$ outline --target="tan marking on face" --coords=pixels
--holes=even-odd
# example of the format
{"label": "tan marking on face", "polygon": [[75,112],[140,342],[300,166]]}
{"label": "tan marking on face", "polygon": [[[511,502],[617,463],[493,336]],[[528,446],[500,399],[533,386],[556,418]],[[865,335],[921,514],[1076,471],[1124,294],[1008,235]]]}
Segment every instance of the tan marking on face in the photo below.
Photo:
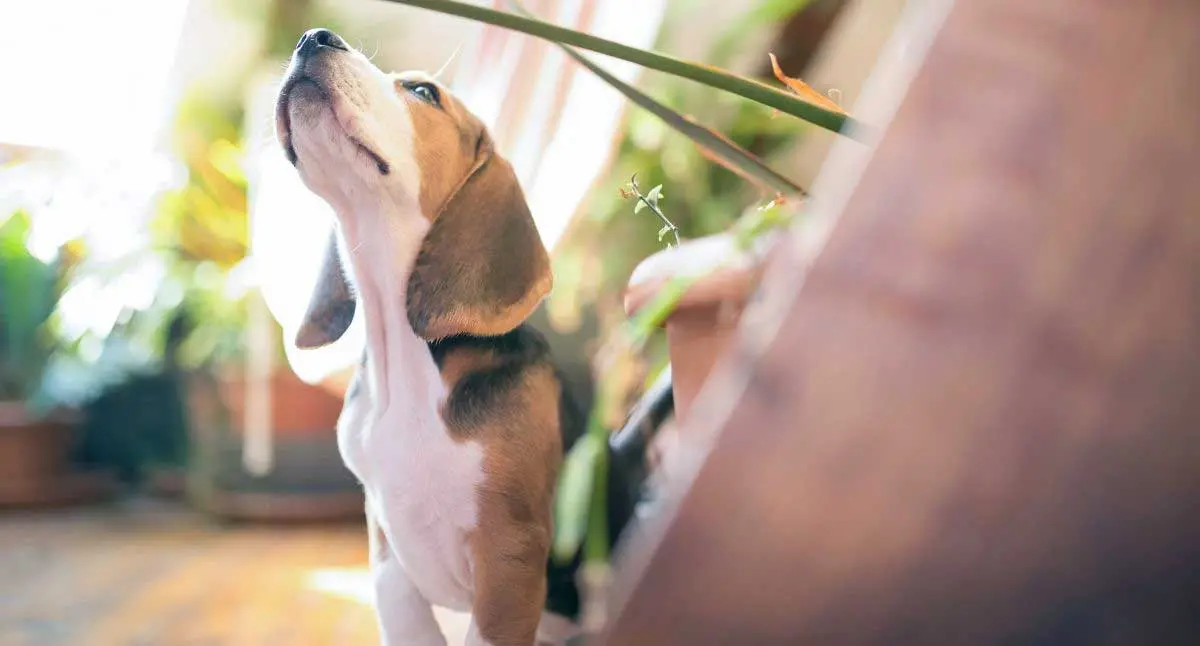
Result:
{"label": "tan marking on face", "polygon": [[[433,81],[425,74],[418,72],[402,72],[394,75],[395,91],[407,103],[413,125],[413,148],[416,159],[420,160],[421,179],[419,200],[422,212],[428,219],[433,220],[455,190],[467,179],[477,161],[477,147],[486,127],[458,101],[448,89]],[[429,83],[438,88],[440,100],[437,106],[416,98],[404,84],[413,82]]]}

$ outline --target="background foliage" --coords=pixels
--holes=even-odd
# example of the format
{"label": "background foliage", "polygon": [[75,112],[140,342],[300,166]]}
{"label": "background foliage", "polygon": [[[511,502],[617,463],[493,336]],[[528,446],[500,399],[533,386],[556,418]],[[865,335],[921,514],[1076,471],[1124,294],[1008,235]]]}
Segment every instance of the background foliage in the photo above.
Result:
{"label": "background foliage", "polygon": [[[632,269],[643,259],[663,248],[656,235],[662,224],[647,210],[632,216],[633,205],[621,196],[621,189],[635,173],[642,187],[665,185],[663,206],[683,238],[694,238],[725,231],[748,210],[774,196],[707,157],[690,139],[677,133],[648,112],[630,108],[618,138],[611,168],[590,194],[554,253],[555,288],[548,302],[551,321],[563,330],[578,326],[582,317],[596,317],[600,339],[606,338],[625,320],[622,296]],[[811,125],[757,104],[672,76],[647,72],[639,86],[664,104],[707,125],[766,161],[798,144]],[[727,65],[747,47],[746,37],[777,25],[805,8],[811,0],[768,0],[753,6],[719,36],[706,61],[716,66]],[[666,364],[666,346],[661,334],[647,344],[643,357],[651,376]],[[659,39],[664,42],[687,35],[672,32],[669,22]]]}

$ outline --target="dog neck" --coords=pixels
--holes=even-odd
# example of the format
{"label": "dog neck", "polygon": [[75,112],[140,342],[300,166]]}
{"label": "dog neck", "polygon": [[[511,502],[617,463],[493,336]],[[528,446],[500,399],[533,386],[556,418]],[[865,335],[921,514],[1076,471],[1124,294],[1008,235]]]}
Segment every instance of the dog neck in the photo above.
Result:
{"label": "dog neck", "polygon": [[429,224],[415,200],[410,204],[386,204],[370,208],[357,207],[350,213],[339,212],[340,252],[347,265],[360,310],[364,317],[367,345],[366,383],[374,400],[378,417],[384,416],[392,402],[391,393],[404,391],[406,404],[430,402],[435,411],[444,393],[441,377],[425,340],[417,335],[410,324],[407,313],[407,284]]}

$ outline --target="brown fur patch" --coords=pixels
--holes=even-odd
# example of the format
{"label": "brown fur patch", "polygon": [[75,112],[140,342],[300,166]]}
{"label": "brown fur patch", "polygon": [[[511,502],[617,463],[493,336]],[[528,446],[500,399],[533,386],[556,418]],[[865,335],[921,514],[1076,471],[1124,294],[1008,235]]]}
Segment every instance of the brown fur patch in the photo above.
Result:
{"label": "brown fur patch", "polygon": [[485,133],[485,126],[472,114],[447,90],[439,85],[440,105],[434,106],[412,96],[404,84],[418,81],[432,83],[426,76],[416,73],[396,74],[395,90],[401,99],[408,102],[413,128],[415,158],[420,161],[421,179],[419,201],[422,212],[432,222],[453,194],[461,187],[476,164],[478,142]]}
{"label": "brown fur patch", "polygon": [[475,434],[484,445],[484,480],[479,490],[479,527],[469,539],[473,557],[475,584],[474,618],[482,636],[493,644],[532,644],[546,598],[546,568],[552,534],[552,504],[562,451],[558,422],[559,385],[548,365],[530,369],[497,410]]}
{"label": "brown fur patch", "polygon": [[480,442],[484,453],[484,479],[478,489],[479,525],[469,538],[475,582],[474,618],[481,635],[492,644],[532,644],[547,599],[547,568],[552,530],[552,504],[563,453],[560,401],[563,387],[548,359],[548,350],[542,337],[523,326],[509,334],[492,338],[456,337],[430,346],[450,393],[442,413],[449,431],[456,439]]}
{"label": "brown fur patch", "polygon": [[397,75],[395,89],[408,104],[413,123],[415,156],[420,162],[421,182],[419,201],[423,213],[433,224],[423,243],[408,284],[408,315],[414,330],[426,340],[461,334],[490,336],[507,333],[526,319],[550,290],[552,283],[549,260],[512,167],[497,152],[484,124],[447,91],[439,87],[440,99],[438,106],[412,96],[406,84],[429,81],[420,74]]}

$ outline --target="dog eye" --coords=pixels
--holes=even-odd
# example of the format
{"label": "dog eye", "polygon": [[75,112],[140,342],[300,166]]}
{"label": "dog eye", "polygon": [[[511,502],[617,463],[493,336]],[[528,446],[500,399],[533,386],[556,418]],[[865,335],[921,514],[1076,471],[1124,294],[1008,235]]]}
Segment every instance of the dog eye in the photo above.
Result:
{"label": "dog eye", "polygon": [[440,95],[438,89],[433,84],[420,82],[405,84],[405,86],[410,92],[422,100],[433,105],[440,105]]}

